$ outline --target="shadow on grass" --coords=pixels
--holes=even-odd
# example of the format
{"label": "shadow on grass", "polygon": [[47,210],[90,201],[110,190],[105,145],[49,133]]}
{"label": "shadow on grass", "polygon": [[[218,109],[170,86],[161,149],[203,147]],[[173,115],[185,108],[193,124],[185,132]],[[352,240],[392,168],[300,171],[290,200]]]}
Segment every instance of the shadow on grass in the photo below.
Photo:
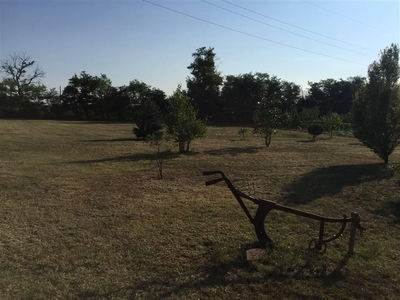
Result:
{"label": "shadow on grass", "polygon": [[286,195],[284,198],[285,203],[296,204],[305,204],[324,196],[332,196],[340,193],[343,188],[347,186],[355,186],[365,182],[375,181],[385,179],[390,179],[394,175],[394,171],[383,164],[364,164],[362,165],[347,165],[333,166],[324,168],[320,168],[307,173],[297,180],[287,185],[284,189]]}
{"label": "shadow on grass", "polygon": [[118,139],[104,139],[86,140],[82,140],[82,142],[128,142],[132,141],[137,142],[144,141],[144,139],[132,138],[120,138]]}
{"label": "shadow on grass", "polygon": [[[177,285],[167,280],[155,280],[148,282],[143,282],[138,284],[133,287],[131,295],[129,299],[136,299],[136,295],[151,293],[158,290],[162,293],[156,297],[162,299],[174,297],[179,297],[181,292],[190,293],[190,291],[200,291],[209,287],[213,288],[240,285],[249,285],[254,284],[265,285],[267,281],[272,282],[286,282],[291,279],[302,281],[316,280],[321,282],[326,285],[331,285],[339,281],[346,279],[345,273],[343,269],[351,256],[347,255],[341,260],[332,272],[327,273],[327,267],[320,255],[312,251],[305,251],[306,260],[301,263],[290,265],[286,265],[276,261],[269,261],[268,257],[254,261],[248,262],[246,259],[246,250],[253,248],[254,244],[248,244],[241,247],[236,256],[224,261],[215,260],[215,256],[211,258],[212,262],[208,268],[192,273],[200,276],[202,278],[193,279]],[[297,299],[305,296],[299,291]],[[229,274],[237,274],[231,280]],[[270,251],[275,251],[273,247]]]}
{"label": "shadow on grass", "polygon": [[90,121],[86,120],[55,120],[58,121],[73,124],[94,124],[92,125],[101,124],[107,125],[124,124],[133,124],[133,122],[131,121],[108,121],[94,120]]}
{"label": "shadow on grass", "polygon": [[378,214],[385,217],[389,219],[392,224],[400,224],[400,202],[396,201],[388,201],[383,204],[381,208],[375,210],[374,213]]}
{"label": "shadow on grass", "polygon": [[[104,162],[133,162],[143,160],[156,160],[157,158],[155,154],[156,153],[141,153],[137,154],[124,156],[112,157],[111,157],[89,160],[83,160],[71,161],[65,163],[80,164],[102,163]],[[162,153],[162,158],[165,159],[173,159],[183,154],[176,153],[172,152]],[[196,154],[191,154],[194,155]]]}
{"label": "shadow on grass", "polygon": [[225,148],[216,150],[210,150],[204,151],[205,154],[212,155],[224,155],[228,154],[229,155],[236,156],[240,154],[252,154],[257,152],[260,150],[266,148],[264,147],[247,147],[243,148],[235,147],[227,147],[229,148]]}

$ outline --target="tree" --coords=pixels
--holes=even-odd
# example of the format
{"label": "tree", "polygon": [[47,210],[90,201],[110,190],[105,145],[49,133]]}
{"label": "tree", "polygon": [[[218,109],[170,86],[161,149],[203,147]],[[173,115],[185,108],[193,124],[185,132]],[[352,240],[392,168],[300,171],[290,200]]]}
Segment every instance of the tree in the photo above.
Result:
{"label": "tree", "polygon": [[307,132],[312,135],[312,140],[315,141],[317,135],[319,135],[323,133],[323,128],[320,124],[316,123],[317,124],[312,124],[307,128]]}
{"label": "tree", "polygon": [[265,146],[269,147],[272,137],[273,132],[277,125],[280,124],[283,115],[281,110],[279,107],[279,103],[278,98],[273,95],[269,96],[265,96],[259,103],[254,115],[254,128],[253,132],[263,134],[265,139]]}
{"label": "tree", "polygon": [[169,98],[167,114],[165,122],[168,134],[178,143],[179,151],[181,153],[190,151],[189,150],[190,143],[195,139],[203,137],[206,133],[206,127],[205,123],[197,118],[195,109],[190,103],[188,96],[181,90],[181,86],[178,84],[178,88],[174,91],[173,95]]}
{"label": "tree", "polygon": [[16,53],[12,54],[1,62],[1,71],[6,74],[6,77],[11,79],[15,84],[17,93],[20,98],[23,98],[31,85],[39,84],[45,73],[26,53]]}
{"label": "tree", "polygon": [[360,141],[380,157],[387,165],[390,155],[400,142],[400,87],[398,81],[400,76],[399,55],[399,45],[393,44],[380,52],[380,60],[374,62],[369,66],[368,73],[368,80],[367,84],[359,89],[354,100],[351,112],[353,133]]}
{"label": "tree", "polygon": [[338,113],[333,113],[329,116],[325,116],[322,118],[322,122],[325,129],[331,132],[330,133],[331,139],[333,135],[333,130],[334,130],[340,127],[343,123],[342,119]]}
{"label": "tree", "polygon": [[209,48],[203,47],[197,49],[192,55],[194,60],[188,67],[193,77],[188,77],[187,80],[188,97],[191,99],[194,106],[198,111],[199,117],[203,119],[210,118],[221,122],[221,111],[222,111],[220,103],[220,88],[223,80],[216,68],[214,48]]}
{"label": "tree", "polygon": [[221,93],[221,102],[223,109],[224,119],[229,122],[236,125],[252,125],[254,113],[257,107],[257,104],[265,93],[266,81],[269,77],[268,74],[255,73],[257,74],[249,73],[237,76],[231,75],[226,76]]}
{"label": "tree", "polygon": [[286,124],[289,129],[289,133],[291,130],[291,129],[299,125],[299,114],[297,110],[297,108],[293,108],[289,111],[286,111],[284,114],[284,119]]}
{"label": "tree", "polygon": [[315,108],[304,108],[299,115],[300,125],[303,129],[306,128],[310,127],[309,126],[317,121],[319,117],[319,108],[317,107],[313,107]]}
{"label": "tree", "polygon": [[147,136],[146,141],[148,143],[154,148],[155,152],[155,159],[157,167],[158,173],[158,177],[159,179],[163,179],[163,174],[164,160],[167,158],[171,148],[169,137],[165,135],[163,131],[157,131],[152,134]]}
{"label": "tree", "polygon": [[137,113],[136,120],[136,128],[133,129],[134,134],[139,138],[145,138],[149,135],[152,135],[161,130],[163,126],[163,117],[159,108],[156,104],[152,99],[147,98],[143,100]]}
{"label": "tree", "polygon": [[69,83],[64,89],[62,96],[64,108],[69,111],[74,118],[83,118],[87,120],[92,119],[94,112],[94,106],[98,99],[96,99],[97,95],[97,89],[99,85],[97,78],[88,74],[84,71],[82,71],[79,77],[75,74],[72,78],[69,79]]}

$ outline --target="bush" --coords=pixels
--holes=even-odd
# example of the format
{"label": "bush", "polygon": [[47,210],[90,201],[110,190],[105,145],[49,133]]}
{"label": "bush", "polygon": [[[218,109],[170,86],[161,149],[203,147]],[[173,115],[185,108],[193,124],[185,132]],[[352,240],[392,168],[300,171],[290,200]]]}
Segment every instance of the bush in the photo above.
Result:
{"label": "bush", "polygon": [[312,124],[307,128],[307,132],[313,136],[312,139],[315,140],[316,136],[322,134],[323,132],[323,127],[319,124]]}
{"label": "bush", "polygon": [[163,117],[159,108],[153,100],[149,99],[144,99],[141,104],[137,116],[136,127],[133,128],[133,133],[139,138],[145,138],[149,135],[151,135],[157,132],[162,129]]}

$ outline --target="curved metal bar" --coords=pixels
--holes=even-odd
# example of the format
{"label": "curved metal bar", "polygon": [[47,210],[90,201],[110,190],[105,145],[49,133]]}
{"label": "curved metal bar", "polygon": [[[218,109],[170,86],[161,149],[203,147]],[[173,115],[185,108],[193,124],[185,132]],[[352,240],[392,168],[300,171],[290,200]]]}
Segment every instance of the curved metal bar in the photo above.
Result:
{"label": "curved metal bar", "polygon": [[259,205],[254,218],[252,222],[258,239],[260,243],[264,244],[272,244],[272,241],[267,234],[265,230],[265,220],[266,216],[274,207],[274,205],[269,204],[265,204],[263,205]]}
{"label": "curved metal bar", "polygon": [[343,223],[341,228],[338,233],[334,234],[331,238],[324,240],[321,242],[327,243],[332,241],[340,237],[344,231],[346,227],[347,223],[347,222],[344,221],[347,219],[346,215],[344,215]]}
{"label": "curved metal bar", "polygon": [[[309,249],[311,250],[315,249],[319,251],[321,252],[319,253],[324,253],[326,251],[327,247],[327,243],[324,242],[320,243],[318,241],[316,237],[309,242]],[[312,247],[312,243],[316,244]]]}

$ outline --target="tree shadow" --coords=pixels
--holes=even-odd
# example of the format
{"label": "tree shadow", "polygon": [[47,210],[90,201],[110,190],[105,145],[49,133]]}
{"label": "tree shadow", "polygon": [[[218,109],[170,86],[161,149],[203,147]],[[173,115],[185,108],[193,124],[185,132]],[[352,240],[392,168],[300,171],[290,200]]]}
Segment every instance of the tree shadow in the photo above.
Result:
{"label": "tree shadow", "polygon": [[[331,285],[339,281],[346,279],[346,275],[343,269],[352,255],[348,254],[341,260],[333,271],[327,272],[328,266],[322,261],[316,264],[312,261],[321,254],[306,250],[305,254],[308,258],[302,264],[295,264],[289,268],[280,269],[272,265],[268,262],[268,258],[258,260],[258,265],[270,265],[269,271],[263,271],[256,267],[245,259],[247,249],[252,248],[249,243],[240,249],[237,256],[225,262],[217,262],[213,261],[206,269],[198,270],[192,270],[193,274],[203,274],[202,278],[190,280],[177,285],[172,285],[165,280],[164,281],[156,280],[139,283],[132,288],[130,299],[135,299],[136,295],[144,292],[149,293],[157,289],[165,289],[160,295],[157,295],[157,299],[168,299],[172,297],[179,297],[179,293],[183,291],[193,290],[198,291],[204,288],[218,286],[225,287],[239,285],[259,284],[264,285],[267,280],[277,282],[286,282],[293,279],[300,281],[318,280],[327,285]],[[242,276],[237,276],[233,279],[228,278],[228,273],[233,273],[238,274],[237,270],[241,270]],[[299,298],[305,296],[299,293]]]}
{"label": "tree shadow", "polygon": [[124,156],[110,157],[98,159],[86,160],[70,161],[65,163],[80,164],[103,163],[106,162],[133,162],[143,160],[155,160],[159,157],[161,157],[164,159],[172,159],[177,157],[181,154],[178,153],[170,152],[164,152],[160,156],[156,157],[155,153],[141,153],[130,155]]}
{"label": "tree shadow", "polygon": [[128,142],[133,141],[137,142],[144,141],[144,139],[134,138],[120,138],[118,139],[104,139],[86,140],[82,140],[82,142]]}
{"label": "tree shadow", "polygon": [[354,146],[361,146],[365,147],[365,145],[360,142],[356,143],[350,143],[347,145]]}
{"label": "tree shadow", "polygon": [[317,140],[310,139],[308,140],[299,140],[296,142],[301,143],[313,143],[317,141]]}
{"label": "tree shadow", "polygon": [[389,219],[392,224],[400,224],[400,202],[396,201],[389,201],[384,203],[381,207],[381,208],[374,210],[374,213],[378,214],[385,217]]}
{"label": "tree shadow", "polygon": [[101,124],[106,125],[125,124],[132,124],[132,121],[127,121],[129,120],[123,121],[119,121],[115,120],[115,121],[89,120],[57,120],[55,121],[67,122],[71,124],[94,124],[92,125]]}
{"label": "tree shadow", "polygon": [[260,150],[266,148],[264,147],[248,147],[244,148],[234,147],[230,147],[221,149],[213,150],[215,149],[211,150],[204,151],[205,154],[212,155],[227,155],[236,156],[240,154],[252,154],[257,152]]}
{"label": "tree shadow", "polygon": [[332,196],[340,193],[343,188],[347,186],[355,186],[365,182],[373,181],[392,178],[394,174],[394,171],[383,164],[366,164],[361,165],[344,165],[321,168],[312,171],[284,187],[286,194],[284,198],[285,203],[296,204],[305,204],[324,196]]}

